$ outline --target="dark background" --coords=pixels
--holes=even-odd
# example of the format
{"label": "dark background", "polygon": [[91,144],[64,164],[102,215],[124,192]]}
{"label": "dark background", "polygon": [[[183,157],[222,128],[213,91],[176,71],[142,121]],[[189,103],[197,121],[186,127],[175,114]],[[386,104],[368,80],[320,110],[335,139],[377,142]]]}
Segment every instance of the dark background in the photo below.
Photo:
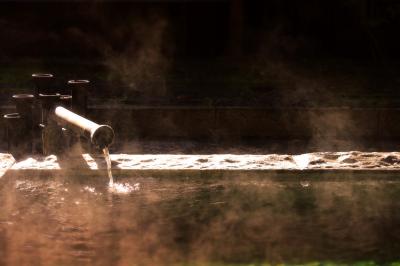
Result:
{"label": "dark background", "polygon": [[[399,60],[399,34],[400,2],[395,0],[329,0],[325,1],[311,0],[275,0],[259,1],[227,0],[225,1],[136,1],[36,2],[14,2],[2,3],[0,8],[2,39],[0,45],[2,58],[31,57],[49,58],[47,57],[102,59],[104,45],[108,45],[116,51],[123,52],[135,37],[135,31],[128,32],[129,24],[139,23],[143,20],[150,24],[158,19],[165,19],[168,24],[163,36],[166,53],[173,58],[192,57],[204,57],[211,58],[235,54],[249,56],[259,53],[266,41],[267,35],[276,34],[276,50],[271,52],[287,56],[334,56],[369,61],[380,59]],[[174,46],[174,51],[168,51],[168,45]],[[97,45],[96,41],[104,42]]]}
{"label": "dark background", "polygon": [[226,104],[257,105],[275,104],[280,105],[397,105],[399,80],[398,73],[400,54],[400,2],[395,0],[277,0],[255,1],[248,0],[188,1],[138,1],[6,2],[0,4],[0,28],[1,32],[0,53],[1,68],[0,85],[6,98],[11,92],[30,90],[29,75],[34,72],[53,72],[60,80],[60,85],[70,78],[87,78],[92,80],[95,88],[91,93],[98,99],[115,98],[128,103],[208,104],[217,102]]}

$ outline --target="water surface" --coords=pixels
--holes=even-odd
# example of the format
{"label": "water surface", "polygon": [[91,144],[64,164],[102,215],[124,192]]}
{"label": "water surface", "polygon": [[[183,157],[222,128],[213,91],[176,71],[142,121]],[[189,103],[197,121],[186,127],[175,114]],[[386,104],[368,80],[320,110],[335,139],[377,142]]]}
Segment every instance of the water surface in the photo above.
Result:
{"label": "water surface", "polygon": [[122,194],[109,189],[106,178],[88,178],[57,176],[49,178],[19,177],[9,176],[0,180],[0,265],[172,265],[206,265],[243,264],[267,262],[274,264],[280,263],[299,264],[317,261],[341,263],[354,263],[360,261],[372,261],[379,264],[400,260],[400,181],[387,180],[309,181],[305,180],[275,181],[269,179],[240,177],[228,179],[168,178],[133,177],[122,180],[115,179],[115,183],[124,183],[134,188]]}

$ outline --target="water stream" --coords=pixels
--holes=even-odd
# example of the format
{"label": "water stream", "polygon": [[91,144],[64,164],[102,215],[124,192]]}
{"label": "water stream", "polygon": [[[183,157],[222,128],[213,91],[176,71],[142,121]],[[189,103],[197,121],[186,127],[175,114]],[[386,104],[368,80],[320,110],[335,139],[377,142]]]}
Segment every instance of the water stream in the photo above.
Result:
{"label": "water stream", "polygon": [[107,171],[109,179],[109,183],[108,187],[111,192],[120,193],[130,193],[130,192],[139,190],[141,184],[137,183],[136,183],[132,186],[131,184],[127,183],[121,183],[115,182],[114,184],[114,179],[112,174],[112,170],[111,159],[110,157],[108,148],[107,147],[103,149],[103,151],[107,166]]}
{"label": "water stream", "polygon": [[112,177],[111,160],[109,155],[109,151],[107,147],[106,146],[103,150],[103,151],[107,166],[107,170],[109,179],[109,185],[111,188],[114,184],[113,175]]}

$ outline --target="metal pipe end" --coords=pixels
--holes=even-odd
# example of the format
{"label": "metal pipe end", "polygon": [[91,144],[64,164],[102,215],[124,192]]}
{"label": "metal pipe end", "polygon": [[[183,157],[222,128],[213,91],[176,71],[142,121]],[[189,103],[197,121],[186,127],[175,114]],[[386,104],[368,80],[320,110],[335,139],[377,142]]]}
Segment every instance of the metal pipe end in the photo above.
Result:
{"label": "metal pipe end", "polygon": [[41,103],[42,103],[42,107],[46,109],[50,109],[51,108],[58,103],[59,103],[60,99],[60,94],[58,93],[51,94],[47,94],[39,93],[38,97]]}
{"label": "metal pipe end", "polygon": [[30,94],[15,94],[11,97],[15,100],[33,100],[35,98],[34,95]]}
{"label": "metal pipe end", "polygon": [[54,77],[53,74],[47,73],[33,73],[31,76],[34,78],[52,78]]}
{"label": "metal pipe end", "polygon": [[2,117],[5,119],[18,119],[20,118],[20,114],[18,113],[9,113],[11,114],[6,114]]}
{"label": "metal pipe end", "polygon": [[30,115],[32,111],[31,109],[35,99],[34,95],[30,94],[16,94],[12,96],[12,97],[15,104],[18,112],[23,116],[28,115],[26,114]]}
{"label": "metal pipe end", "polygon": [[91,131],[91,142],[95,145],[102,149],[109,146],[113,141],[114,137],[114,132],[112,128],[110,126],[106,125],[99,125],[98,127],[92,130]]}
{"label": "metal pipe end", "polygon": [[32,80],[35,85],[35,96],[38,96],[39,93],[42,93],[47,94],[55,92],[54,88],[54,77],[52,74],[48,73],[36,73],[32,74]]}
{"label": "metal pipe end", "polygon": [[60,100],[65,100],[65,101],[73,99],[72,98],[72,96],[70,95],[60,95]]}
{"label": "metal pipe end", "polygon": [[66,83],[71,84],[88,84],[91,82],[88,80],[80,79],[78,80],[70,80]]}

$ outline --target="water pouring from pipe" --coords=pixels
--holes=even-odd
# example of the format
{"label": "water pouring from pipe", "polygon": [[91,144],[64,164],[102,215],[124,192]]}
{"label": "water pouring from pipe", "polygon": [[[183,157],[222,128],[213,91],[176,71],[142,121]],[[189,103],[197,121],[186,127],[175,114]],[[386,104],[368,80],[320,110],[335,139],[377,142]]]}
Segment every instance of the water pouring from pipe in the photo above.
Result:
{"label": "water pouring from pipe", "polygon": [[[114,138],[114,131],[110,126],[98,124],[80,115],[86,115],[87,105],[87,94],[90,81],[82,79],[68,81],[68,89],[58,88],[55,84],[53,74],[48,74],[37,73],[32,75],[32,79],[35,86],[34,95],[28,94],[17,94],[13,96],[17,109],[15,116],[9,115],[4,116],[7,122],[7,128],[8,150],[11,151],[11,146],[20,149],[21,144],[29,144],[30,151],[23,151],[27,153],[38,151],[45,155],[56,154],[56,155],[64,153],[71,145],[71,143],[90,144],[86,147],[90,150],[92,145],[103,151],[107,166],[107,170],[110,181],[110,185],[114,185],[111,169],[111,163],[108,148],[112,143]],[[28,137],[23,138],[19,135],[22,133]],[[87,142],[80,137],[84,137],[88,140]]]}
{"label": "water pouring from pipe", "polygon": [[108,146],[113,142],[114,135],[114,131],[110,126],[106,125],[100,125],[85,118],[76,114],[61,106],[57,106],[54,111],[55,118],[62,123],[66,123],[68,128],[70,128],[79,134],[83,135],[90,139],[91,143],[95,145],[100,148],[103,152],[106,161],[107,167],[107,171],[109,179],[109,187],[113,186],[114,184],[111,167],[111,160],[109,154]]}
{"label": "water pouring from pipe", "polygon": [[103,149],[103,153],[106,161],[107,167],[107,171],[109,179],[109,187],[112,187],[114,184],[114,182],[111,167],[111,161],[108,148],[106,147],[104,148]]}

